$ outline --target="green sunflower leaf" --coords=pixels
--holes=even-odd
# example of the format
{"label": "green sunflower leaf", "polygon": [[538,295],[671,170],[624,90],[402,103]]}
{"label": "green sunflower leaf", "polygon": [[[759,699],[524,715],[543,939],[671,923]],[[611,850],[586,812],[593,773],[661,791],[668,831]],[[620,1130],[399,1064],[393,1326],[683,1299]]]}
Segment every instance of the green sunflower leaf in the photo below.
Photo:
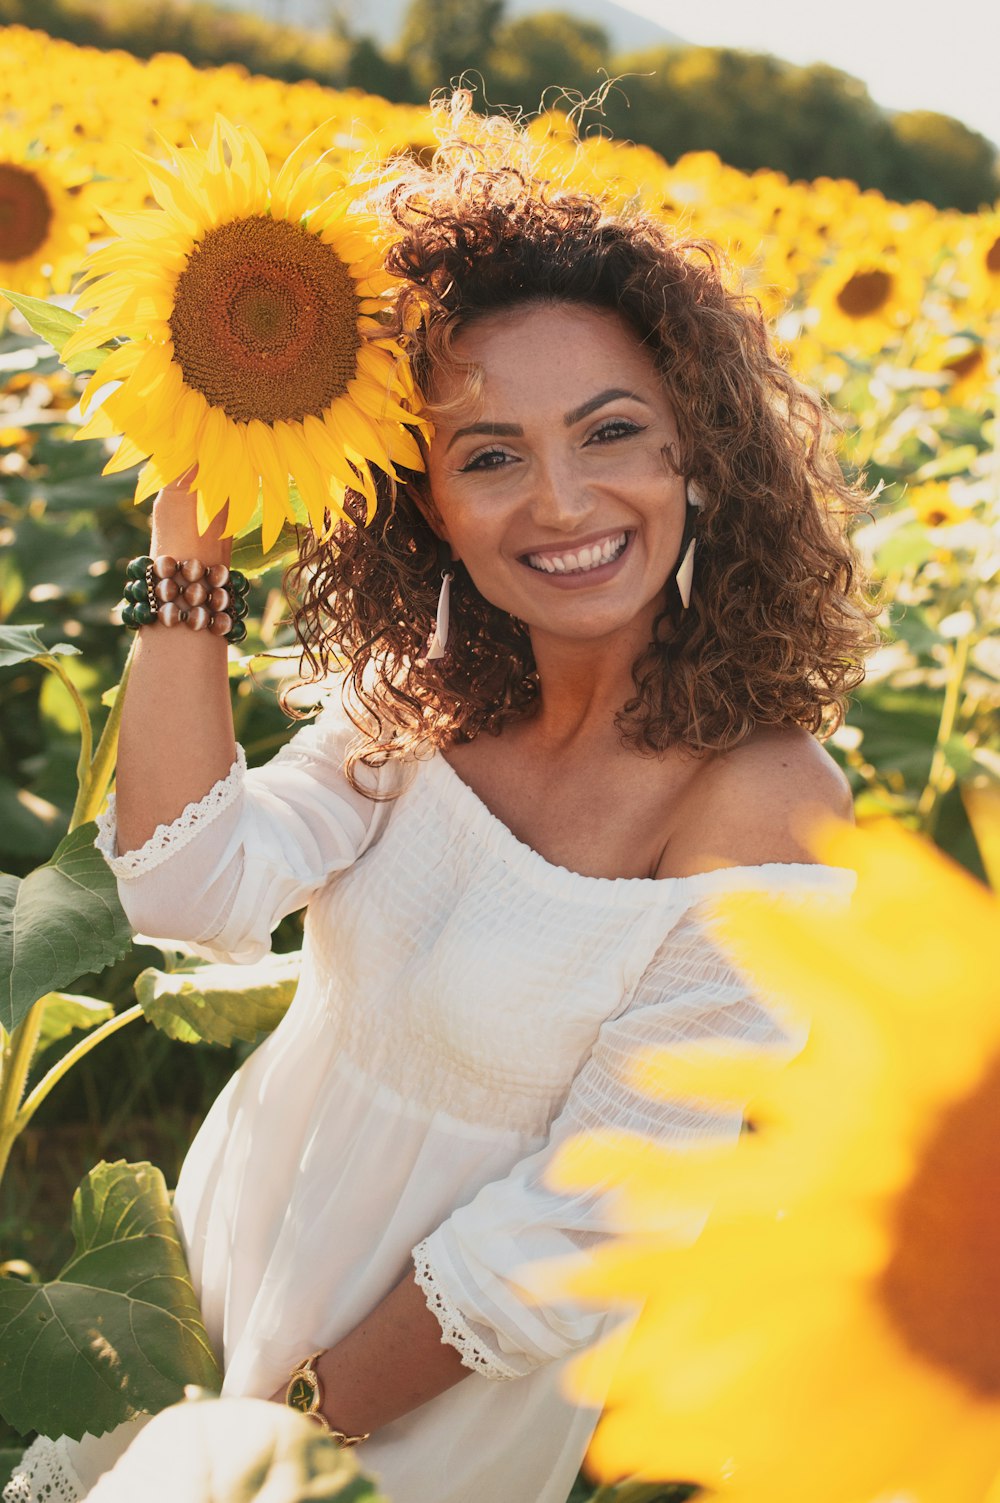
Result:
{"label": "green sunflower leaf", "polygon": [[172,1038],[184,1042],[204,1041],[228,1046],[237,1041],[255,1043],[277,1026],[290,1004],[298,982],[301,965],[301,952],[271,955],[253,965],[207,964],[189,960],[170,972],[147,967],[135,981],[135,994],[148,1021]]}
{"label": "green sunflower leaf", "polygon": [[251,1503],[266,1496],[268,1503],[386,1503],[371,1481],[360,1473],[357,1460],[347,1451],[342,1450],[313,1423],[288,1408],[253,1398],[206,1399],[197,1396],[156,1416],[136,1437],[116,1464],[87,1496],[94,1503],[177,1503]]}
{"label": "green sunflower leaf", "polygon": [[94,844],[95,826],[90,822],[65,837],[48,862],[22,879],[0,872],[0,1024],[10,1033],[40,997],[59,989],[88,972],[102,970],[125,954],[131,942],[131,932],[118,900],[116,881]]}
{"label": "green sunflower leaf", "polygon": [[46,645],[38,634],[42,626],[27,625],[0,627],[0,667],[8,667],[46,657],[62,655],[80,655],[78,648],[68,643],[58,643],[52,646]]}
{"label": "green sunflower leaf", "polygon": [[100,1163],[87,1175],[74,1195],[72,1225],[76,1252],[55,1280],[38,1286],[0,1279],[0,1413],[16,1430],[79,1439],[86,1430],[98,1436],[141,1413],[155,1413],[180,1399],[188,1382],[216,1389],[221,1381],[190,1280],[162,1174],[150,1164]]}
{"label": "green sunflower leaf", "polygon": [[55,992],[46,1002],[36,1049],[36,1055],[65,1038],[73,1031],[88,1031],[114,1016],[114,1009],[112,1005],[87,996]]}
{"label": "green sunflower leaf", "polygon": [[[63,346],[83,321],[80,315],[46,300],[0,288],[0,294],[8,299],[20,312],[34,332],[52,346],[60,356]],[[110,348],[97,348],[77,353],[64,363],[72,373],[96,370],[110,352]]]}
{"label": "green sunflower leaf", "polygon": [[0,288],[0,292],[17,308],[34,332],[60,352],[66,341],[83,321],[81,316],[46,300]]}

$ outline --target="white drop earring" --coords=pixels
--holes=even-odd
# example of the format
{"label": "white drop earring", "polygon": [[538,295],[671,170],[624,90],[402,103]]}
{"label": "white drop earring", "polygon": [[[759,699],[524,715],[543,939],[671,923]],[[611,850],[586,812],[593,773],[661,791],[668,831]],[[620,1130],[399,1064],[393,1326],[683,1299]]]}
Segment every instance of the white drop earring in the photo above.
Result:
{"label": "white drop earring", "polygon": [[439,660],[446,655],[450,626],[450,589],[454,574],[452,569],[443,569],[437,608],[435,628],[430,637],[425,654],[426,660]]}
{"label": "white drop earring", "polygon": [[682,608],[687,609],[689,605],[691,596],[694,570],[694,556],[697,538],[692,538],[676,573],[676,583],[681,602]]}
{"label": "white drop earring", "polygon": [[[689,608],[692,590],[694,571],[694,558],[697,538],[693,535],[675,572],[675,581],[682,609]],[[689,481],[686,488],[686,499],[688,506],[700,511],[705,506],[705,498],[695,481]]]}

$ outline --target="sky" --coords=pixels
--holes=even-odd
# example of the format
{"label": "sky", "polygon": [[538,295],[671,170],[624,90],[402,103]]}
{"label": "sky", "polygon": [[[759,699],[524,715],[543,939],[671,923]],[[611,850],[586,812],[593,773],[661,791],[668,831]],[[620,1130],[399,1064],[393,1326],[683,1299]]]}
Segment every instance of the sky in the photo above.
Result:
{"label": "sky", "polygon": [[694,44],[726,46],[771,53],[797,64],[826,62],[864,80],[877,103],[892,110],[929,109],[954,116],[1000,145],[1000,9],[995,0],[949,0],[943,5],[920,4],[920,0],[836,0],[833,4],[804,0],[703,0],[696,6],[689,0],[617,0],[625,8],[649,17]]}

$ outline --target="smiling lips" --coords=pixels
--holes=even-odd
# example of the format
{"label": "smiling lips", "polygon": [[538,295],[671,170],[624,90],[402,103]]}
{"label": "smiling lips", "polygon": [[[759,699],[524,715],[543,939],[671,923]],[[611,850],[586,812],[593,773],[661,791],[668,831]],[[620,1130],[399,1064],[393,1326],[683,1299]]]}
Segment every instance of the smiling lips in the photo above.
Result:
{"label": "smiling lips", "polygon": [[624,550],[629,536],[625,530],[591,544],[582,546],[572,551],[560,552],[531,553],[526,556],[526,562],[533,569],[550,574],[557,573],[585,573],[615,560]]}

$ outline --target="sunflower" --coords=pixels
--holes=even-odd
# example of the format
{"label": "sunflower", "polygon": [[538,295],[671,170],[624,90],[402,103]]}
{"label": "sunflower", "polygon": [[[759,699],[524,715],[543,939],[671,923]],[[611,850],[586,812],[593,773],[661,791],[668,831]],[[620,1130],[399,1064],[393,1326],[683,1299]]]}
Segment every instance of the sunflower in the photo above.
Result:
{"label": "sunflower", "polygon": [[958,503],[954,498],[951,486],[945,481],[929,481],[909,489],[906,494],[906,502],[914,511],[917,521],[928,527],[940,527],[969,520],[969,508]]}
{"label": "sunflower", "polygon": [[323,160],[304,166],[321,125],[295,148],[274,176],[254,134],[218,116],[207,152],[194,147],[174,151],[167,166],[140,152],[158,208],[104,216],[119,239],[95,250],[85,261],[82,300],[91,309],[62,350],[63,358],[121,339],[88,382],[80,402],[84,415],[98,392],[119,381],[76,436],[123,436],[103,473],[117,472],[142,462],[134,496],[138,503],[195,465],[201,529],[228,504],[227,533],[245,531],[262,496],[265,548],[295,514],[288,481],[293,478],[313,529],[321,534],[343,510],[347,487],[365,495],[369,522],[377,505],[373,466],[395,477],[397,464],[419,470],[424,462],[412,428],[427,432],[405,356],[383,327],[395,281],[383,271],[378,222],[357,210],[347,179]]}
{"label": "sunflower", "polygon": [[975,406],[984,397],[988,398],[994,376],[992,351],[987,341],[971,332],[949,333],[928,339],[914,362],[915,370],[933,375],[942,385],[923,388],[922,397],[932,396],[930,406],[946,404],[951,407]]}
{"label": "sunflower", "polygon": [[831,346],[865,354],[875,354],[891,341],[915,315],[920,305],[924,289],[922,279],[906,260],[887,253],[877,252],[870,255],[858,255],[837,261],[818,277],[809,297],[809,303],[819,311],[818,336]]}
{"label": "sunflower", "polygon": [[[66,291],[88,245],[90,212],[83,186],[91,173],[52,153],[40,156],[37,143],[27,133],[0,127],[0,284],[12,291],[38,296]],[[0,308],[9,308],[9,302],[0,296]]]}
{"label": "sunflower", "polygon": [[[749,1103],[748,1130],[731,1149],[679,1154],[597,1138],[567,1144],[553,1179],[564,1192],[611,1177],[621,1185],[621,1225],[632,1233],[597,1249],[585,1268],[551,1271],[553,1285],[601,1302],[647,1300],[644,1311],[617,1353],[611,1342],[578,1359],[568,1378],[573,1399],[598,1403],[612,1383],[587,1464],[603,1480],[631,1476],[697,1482],[723,1503],[856,1503],[905,1498],[907,1503],[982,1503],[1000,1456],[1000,899],[932,847],[888,820],[862,829],[829,824],[812,837],[817,857],[858,871],[856,902],[836,915],[748,894],[720,901],[718,937],[760,986],[810,1019],[809,1043],[790,1065],[758,1058],[665,1057],[644,1063],[644,1079],[675,1095]],[[672,1249],[655,1230],[658,1211],[711,1198],[715,1204],[701,1239],[689,1249]],[[985,868],[1000,883],[1000,793],[995,785],[968,796]]]}
{"label": "sunflower", "polygon": [[1000,211],[983,214],[970,220],[974,232],[961,260],[961,272],[973,308],[992,314],[1000,304]]}

